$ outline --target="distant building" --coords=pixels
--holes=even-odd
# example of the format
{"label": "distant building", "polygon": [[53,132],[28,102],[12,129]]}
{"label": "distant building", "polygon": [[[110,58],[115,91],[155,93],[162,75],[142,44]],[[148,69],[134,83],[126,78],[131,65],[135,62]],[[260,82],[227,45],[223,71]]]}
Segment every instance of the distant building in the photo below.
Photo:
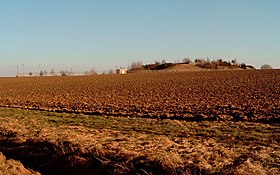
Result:
{"label": "distant building", "polygon": [[127,74],[127,69],[123,68],[118,69],[116,70],[116,74]]}

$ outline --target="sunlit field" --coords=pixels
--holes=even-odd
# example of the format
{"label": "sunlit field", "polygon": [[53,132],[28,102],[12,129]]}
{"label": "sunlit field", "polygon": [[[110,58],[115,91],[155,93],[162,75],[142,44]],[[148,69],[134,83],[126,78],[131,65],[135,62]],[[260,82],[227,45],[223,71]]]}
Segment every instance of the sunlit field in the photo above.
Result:
{"label": "sunlit field", "polygon": [[257,70],[243,71],[229,70],[231,71],[168,72],[144,73],[121,75],[103,75],[72,77],[50,77],[0,78],[0,85],[0,132],[1,136],[0,141],[0,170],[4,172],[10,169],[6,167],[14,167],[13,172],[20,174],[152,174],[280,174],[280,129],[279,125],[280,77],[280,70],[261,71]]}

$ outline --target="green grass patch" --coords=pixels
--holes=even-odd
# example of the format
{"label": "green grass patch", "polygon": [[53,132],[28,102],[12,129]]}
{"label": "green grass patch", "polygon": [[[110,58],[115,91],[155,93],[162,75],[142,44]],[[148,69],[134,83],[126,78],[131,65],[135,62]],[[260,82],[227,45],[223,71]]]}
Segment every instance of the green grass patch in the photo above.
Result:
{"label": "green grass patch", "polygon": [[143,133],[153,135],[163,135],[171,138],[176,137],[188,137],[195,138],[199,140],[207,138],[211,138],[230,146],[249,145],[255,146],[256,145],[260,145],[267,146],[273,144],[279,144],[280,136],[280,127],[276,125],[261,124],[257,123],[237,122],[236,123],[232,122],[189,122],[169,120],[160,121],[153,119],[114,117],[91,116],[80,114],[59,113],[51,112],[16,109],[6,108],[0,108],[0,121],[6,119],[8,117],[12,120],[16,119],[26,123],[27,128],[35,131],[44,128],[52,128],[64,126],[81,126],[90,129],[90,128],[97,129],[107,129],[119,131],[126,133],[135,132]]}

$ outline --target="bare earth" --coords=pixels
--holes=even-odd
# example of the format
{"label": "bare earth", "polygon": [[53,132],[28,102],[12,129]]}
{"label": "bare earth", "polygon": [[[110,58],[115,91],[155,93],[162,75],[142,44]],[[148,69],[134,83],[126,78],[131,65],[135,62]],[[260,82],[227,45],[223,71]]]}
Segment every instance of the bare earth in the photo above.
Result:
{"label": "bare earth", "polygon": [[184,72],[167,72],[120,75],[103,75],[80,77],[53,77],[31,78],[4,78],[0,79],[0,105],[4,107],[15,107],[53,111],[82,113],[95,115],[118,116],[129,116],[146,118],[171,119],[176,119],[194,121],[210,120],[235,121],[252,121],[264,123],[280,123],[280,112],[279,108],[280,102],[280,70],[258,71],[254,70],[250,71],[206,71]]}

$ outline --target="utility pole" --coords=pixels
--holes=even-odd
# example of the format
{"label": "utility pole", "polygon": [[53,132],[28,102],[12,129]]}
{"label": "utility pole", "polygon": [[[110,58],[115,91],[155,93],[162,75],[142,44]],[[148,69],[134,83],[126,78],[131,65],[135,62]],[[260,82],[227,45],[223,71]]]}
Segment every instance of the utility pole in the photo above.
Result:
{"label": "utility pole", "polygon": [[24,64],[22,64],[22,77],[24,77]]}
{"label": "utility pole", "polygon": [[86,65],[84,63],[84,70],[83,74],[86,74]]}
{"label": "utility pole", "polygon": [[19,77],[19,66],[17,64],[17,68],[16,77]]}

